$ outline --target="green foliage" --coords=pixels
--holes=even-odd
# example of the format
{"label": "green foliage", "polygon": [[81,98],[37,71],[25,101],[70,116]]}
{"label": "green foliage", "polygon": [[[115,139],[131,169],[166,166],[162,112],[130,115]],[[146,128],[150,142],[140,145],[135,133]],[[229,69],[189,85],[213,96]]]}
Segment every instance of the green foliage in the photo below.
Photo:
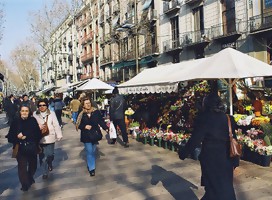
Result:
{"label": "green foliage", "polygon": [[264,138],[267,145],[269,144],[269,145],[271,144],[272,136],[272,125],[269,123],[261,123],[260,126],[261,130],[263,130],[264,134]]}

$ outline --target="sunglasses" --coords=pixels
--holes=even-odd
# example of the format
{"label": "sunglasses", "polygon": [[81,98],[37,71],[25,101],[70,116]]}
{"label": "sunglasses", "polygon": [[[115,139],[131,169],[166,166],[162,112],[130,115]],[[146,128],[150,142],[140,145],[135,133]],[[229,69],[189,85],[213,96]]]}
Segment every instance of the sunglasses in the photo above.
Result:
{"label": "sunglasses", "polygon": [[46,107],[48,105],[44,104],[40,104],[42,105],[38,105],[38,107]]}

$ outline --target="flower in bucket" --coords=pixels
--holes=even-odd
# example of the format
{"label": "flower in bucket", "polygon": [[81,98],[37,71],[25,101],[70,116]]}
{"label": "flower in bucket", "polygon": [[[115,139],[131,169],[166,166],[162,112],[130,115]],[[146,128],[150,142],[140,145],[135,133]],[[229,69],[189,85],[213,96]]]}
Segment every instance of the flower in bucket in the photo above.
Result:
{"label": "flower in bucket", "polygon": [[131,116],[132,115],[135,113],[132,109],[132,108],[129,107],[128,110],[125,111],[125,115]]}
{"label": "flower in bucket", "polygon": [[156,133],[156,138],[158,139],[162,139],[163,135],[163,133],[164,132],[160,131]]}
{"label": "flower in bucket", "polygon": [[167,128],[166,132],[168,133],[170,128],[172,127],[172,125],[168,125]]}
{"label": "flower in bucket", "polygon": [[246,131],[249,137],[254,138],[256,138],[258,136],[264,134],[262,133],[264,132],[259,129],[251,128],[251,129]]}
{"label": "flower in bucket", "polygon": [[253,113],[254,107],[250,105],[246,105],[245,108],[245,110],[249,112],[250,115],[254,114]]}

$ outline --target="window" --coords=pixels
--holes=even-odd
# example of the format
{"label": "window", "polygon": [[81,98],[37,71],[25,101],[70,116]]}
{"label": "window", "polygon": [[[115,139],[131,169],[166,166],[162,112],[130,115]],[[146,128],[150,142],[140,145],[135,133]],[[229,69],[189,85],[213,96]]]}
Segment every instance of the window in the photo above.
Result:
{"label": "window", "polygon": [[179,20],[178,16],[171,18],[170,21],[171,25],[172,41],[172,48],[176,48],[180,45],[179,42],[179,22],[178,18]]}
{"label": "window", "polygon": [[235,12],[235,0],[226,0],[222,2],[222,11],[223,27],[223,31],[224,35],[226,35],[230,33],[232,33],[236,31],[236,27]]}
{"label": "window", "polygon": [[194,9],[193,8],[194,24],[194,29],[195,31],[199,31],[200,30],[203,34],[204,28],[204,19],[203,10],[203,6],[199,6],[201,7],[198,7]]}

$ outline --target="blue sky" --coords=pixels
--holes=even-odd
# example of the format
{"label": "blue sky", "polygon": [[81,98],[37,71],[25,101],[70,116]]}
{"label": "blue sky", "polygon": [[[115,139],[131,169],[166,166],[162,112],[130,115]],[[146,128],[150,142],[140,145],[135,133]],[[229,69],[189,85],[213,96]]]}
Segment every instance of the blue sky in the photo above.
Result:
{"label": "blue sky", "polygon": [[25,40],[30,34],[29,12],[41,9],[44,4],[45,4],[46,0],[1,0],[1,2],[4,2],[5,22],[4,26],[5,28],[3,34],[3,39],[1,42],[0,49],[1,59],[8,61],[9,56],[11,52],[17,45]]}

